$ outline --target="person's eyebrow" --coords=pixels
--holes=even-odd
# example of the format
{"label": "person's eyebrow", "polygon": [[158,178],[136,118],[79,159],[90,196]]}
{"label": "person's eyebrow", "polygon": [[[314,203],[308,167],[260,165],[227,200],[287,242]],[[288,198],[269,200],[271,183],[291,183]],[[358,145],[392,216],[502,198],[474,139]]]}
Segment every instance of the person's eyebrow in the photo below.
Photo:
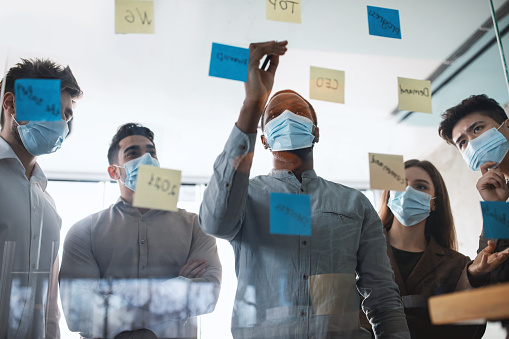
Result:
{"label": "person's eyebrow", "polygon": [[151,144],[148,144],[146,147],[147,149],[151,149],[156,150],[155,146]]}
{"label": "person's eyebrow", "polygon": [[[466,129],[466,133],[471,133],[472,130],[478,125],[483,123],[485,122],[481,120],[473,123]],[[456,146],[461,138],[465,137],[465,133],[462,133],[455,141]]]}
{"label": "person's eyebrow", "polygon": [[130,146],[125,149],[123,153],[125,154],[132,150],[140,150],[140,146],[136,145],[132,145],[134,146]]}
{"label": "person's eyebrow", "polygon": [[429,184],[430,184],[427,180],[423,179],[418,179],[414,181],[417,182],[423,182]]}

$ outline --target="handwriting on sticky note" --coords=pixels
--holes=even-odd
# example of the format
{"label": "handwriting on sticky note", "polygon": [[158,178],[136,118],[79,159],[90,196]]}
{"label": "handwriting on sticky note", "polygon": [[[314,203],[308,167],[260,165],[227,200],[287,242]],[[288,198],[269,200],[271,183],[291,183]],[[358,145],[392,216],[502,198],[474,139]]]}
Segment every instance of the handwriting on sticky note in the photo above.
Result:
{"label": "handwriting on sticky note", "polygon": [[266,16],[267,20],[280,21],[284,22],[297,23],[301,23],[301,0],[266,0]]}
{"label": "handwriting on sticky note", "polygon": [[399,155],[369,153],[370,183],[370,188],[375,189],[406,191],[406,182],[403,156]]}
{"label": "handwriting on sticky note", "polygon": [[509,239],[509,202],[497,201],[481,201],[481,207],[483,216],[483,220],[484,234],[486,238],[491,239]]}
{"label": "handwriting on sticky note", "polygon": [[397,10],[378,7],[368,6],[367,5],[368,17],[369,34],[372,35],[384,37],[401,39],[401,33],[399,15],[399,11]]}
{"label": "handwriting on sticky note", "polygon": [[249,59],[249,49],[226,45],[216,43],[212,43],[212,48],[209,72],[209,76],[241,81],[245,82],[247,79],[247,75]]}
{"label": "handwriting on sticky note", "polygon": [[57,121],[62,119],[60,110],[61,108],[60,98],[61,88],[61,81],[56,79],[19,79],[15,80],[14,91],[16,102],[16,119],[19,121]]}
{"label": "handwriting on sticky note", "polygon": [[311,236],[311,208],[309,195],[304,195],[280,193],[270,193],[270,233],[275,234],[301,235]]}
{"label": "handwriting on sticky note", "polygon": [[345,72],[343,71],[336,70],[311,66],[310,69],[310,98],[338,103],[344,103],[345,76]]}
{"label": "handwriting on sticky note", "polygon": [[154,34],[154,8],[153,1],[143,0],[115,0],[115,33],[120,34],[133,33]]}
{"label": "handwriting on sticky note", "polygon": [[137,207],[171,211],[177,211],[178,194],[181,182],[181,171],[161,168],[148,165],[140,165],[136,181],[135,196],[134,194],[133,206]]}
{"label": "handwriting on sticky note", "polygon": [[425,113],[432,113],[431,96],[431,83],[427,80],[420,80],[398,77],[398,96],[399,100],[398,109]]}

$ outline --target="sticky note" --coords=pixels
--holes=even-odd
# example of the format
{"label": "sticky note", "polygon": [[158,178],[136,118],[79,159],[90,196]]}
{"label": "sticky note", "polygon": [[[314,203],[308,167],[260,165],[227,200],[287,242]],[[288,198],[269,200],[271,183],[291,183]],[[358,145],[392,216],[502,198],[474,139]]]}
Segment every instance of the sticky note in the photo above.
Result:
{"label": "sticky note", "polygon": [[16,112],[16,119],[19,121],[57,121],[62,119],[60,98],[61,92],[61,81],[57,79],[19,79],[15,80],[14,89]]}
{"label": "sticky note", "polygon": [[509,202],[497,201],[482,201],[481,206],[483,217],[483,222],[484,232],[485,238],[492,239],[509,239]]}
{"label": "sticky note", "polygon": [[344,71],[322,68],[311,66],[310,69],[310,98],[344,104],[345,75]]}
{"label": "sticky note", "polygon": [[249,57],[249,49],[226,45],[216,43],[212,43],[212,48],[209,72],[209,76],[211,76],[246,82],[248,69]]}
{"label": "sticky note", "polygon": [[269,20],[286,22],[295,23],[301,23],[301,0],[266,0],[266,19]]}
{"label": "sticky note", "polygon": [[304,195],[280,193],[270,193],[270,233],[275,234],[297,235],[310,236],[311,234],[311,210],[310,195]]}
{"label": "sticky note", "polygon": [[427,80],[420,80],[398,77],[398,95],[399,101],[398,108],[401,112],[405,110],[425,113],[432,113],[431,100],[431,83]]}
{"label": "sticky note", "polygon": [[406,181],[403,157],[402,155],[383,154],[373,153],[369,153],[370,183],[370,188],[375,189],[389,190],[402,191],[406,191]]}
{"label": "sticky note", "polygon": [[143,208],[147,208],[170,211],[177,211],[178,194],[181,182],[181,171],[161,168],[155,166],[145,165],[140,165],[136,181],[135,193],[133,202],[133,206]]}
{"label": "sticky note", "polygon": [[145,0],[115,0],[115,33],[118,34],[135,33],[150,34],[154,34],[155,30],[154,15],[154,6],[153,1]]}
{"label": "sticky note", "polygon": [[379,7],[367,6],[368,18],[369,34],[372,35],[391,38],[401,39],[401,33],[399,16],[399,12],[398,10],[383,8]]}

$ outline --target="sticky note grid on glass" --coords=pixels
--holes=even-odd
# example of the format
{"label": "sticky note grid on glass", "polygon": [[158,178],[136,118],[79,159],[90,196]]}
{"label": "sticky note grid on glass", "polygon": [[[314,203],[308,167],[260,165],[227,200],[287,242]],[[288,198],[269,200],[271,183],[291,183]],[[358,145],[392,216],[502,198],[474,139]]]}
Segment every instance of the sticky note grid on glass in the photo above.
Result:
{"label": "sticky note grid on glass", "polygon": [[401,32],[399,15],[399,11],[397,10],[379,7],[367,6],[368,18],[369,34],[372,35],[390,38],[401,39]]}
{"label": "sticky note grid on glass", "polygon": [[248,69],[249,57],[249,49],[226,45],[216,43],[212,43],[212,48],[209,72],[209,76],[241,81],[246,82]]}
{"label": "sticky note grid on glass", "polygon": [[270,233],[275,234],[310,236],[311,234],[311,210],[310,195],[304,195],[280,193],[270,193]]}
{"label": "sticky note grid on glass", "polygon": [[481,207],[483,216],[483,220],[484,234],[487,239],[509,239],[509,202],[497,201],[481,201]]}
{"label": "sticky note grid on glass", "polygon": [[178,196],[181,182],[181,171],[161,168],[148,165],[141,165],[139,168],[136,183],[135,193],[133,202],[133,206],[137,207],[171,211],[176,211],[177,209]]}
{"label": "sticky note grid on glass", "polygon": [[61,81],[56,79],[17,79],[14,85],[14,93],[16,101],[16,119],[19,121],[57,121],[62,119],[60,96]]}

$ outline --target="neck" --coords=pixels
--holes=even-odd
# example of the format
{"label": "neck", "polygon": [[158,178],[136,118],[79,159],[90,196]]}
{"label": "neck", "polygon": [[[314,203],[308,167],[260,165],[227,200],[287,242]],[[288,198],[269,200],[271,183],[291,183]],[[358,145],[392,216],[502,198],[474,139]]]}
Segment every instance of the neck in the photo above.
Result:
{"label": "neck", "polygon": [[16,139],[12,133],[8,134],[8,128],[4,127],[0,133],[0,137],[7,142],[14,152],[24,167],[25,171],[26,178],[30,180],[32,173],[36,163],[37,158],[28,152],[24,146]]}
{"label": "neck", "polygon": [[279,170],[291,170],[299,181],[302,182],[302,173],[307,170],[313,170],[313,152],[311,149],[302,159],[299,153],[300,149],[296,151],[273,151],[273,165],[274,169]]}
{"label": "neck", "polygon": [[[119,182],[119,185],[121,193],[121,198],[127,203],[131,205],[133,204],[134,196],[134,191],[126,187],[126,186]],[[134,207],[138,209],[141,214],[145,214],[145,213],[150,210],[146,208],[142,208]]]}
{"label": "neck", "polygon": [[427,240],[424,232],[426,219],[413,226],[405,226],[400,223],[395,217],[389,232],[388,230],[388,235],[391,246],[403,250],[411,252],[421,252],[425,250],[427,245]]}

